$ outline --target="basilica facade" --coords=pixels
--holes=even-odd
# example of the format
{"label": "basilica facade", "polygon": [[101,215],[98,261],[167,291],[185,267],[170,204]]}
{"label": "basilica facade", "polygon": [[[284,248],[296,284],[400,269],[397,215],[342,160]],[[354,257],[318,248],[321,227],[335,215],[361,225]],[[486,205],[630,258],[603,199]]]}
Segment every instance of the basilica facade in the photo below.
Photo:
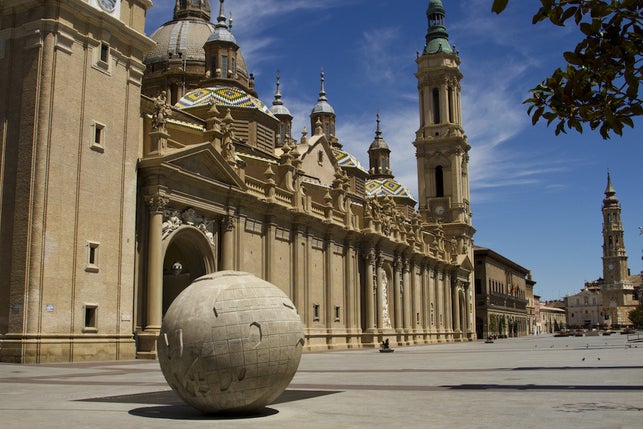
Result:
{"label": "basilica facade", "polygon": [[476,339],[473,286],[473,228],[471,224],[467,139],[462,128],[459,59],[449,42],[441,0],[431,0],[427,9],[428,29],[424,48],[416,60],[420,117],[414,145],[418,164],[418,202],[390,170],[390,151],[377,120],[366,169],[335,134],[337,117],[327,95],[322,72],[318,101],[311,107],[309,131],[293,139],[292,115],[283,101],[278,78],[272,103],[263,103],[255,90],[254,81],[226,17],[223,0],[218,1],[216,18],[207,0],[177,0],[172,18],[148,37],[143,35],[145,12],[151,5],[150,0],[39,0],[9,0],[0,5],[0,89],[10,96],[0,100],[1,183],[0,249],[0,361],[29,362],[153,358],[163,315],[174,298],[197,277],[220,270],[246,271],[274,283],[292,299],[306,328],[305,350],[374,347],[387,338],[392,346]]}

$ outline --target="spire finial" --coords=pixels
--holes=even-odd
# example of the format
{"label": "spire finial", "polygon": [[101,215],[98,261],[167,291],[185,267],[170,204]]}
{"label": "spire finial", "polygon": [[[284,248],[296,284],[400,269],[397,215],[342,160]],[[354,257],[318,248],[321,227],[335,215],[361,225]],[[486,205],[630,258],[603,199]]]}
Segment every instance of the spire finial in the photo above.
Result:
{"label": "spire finial", "polygon": [[377,125],[376,134],[376,138],[381,138],[382,134],[381,129],[381,125],[380,127],[381,122],[380,118],[380,114],[378,111],[377,116]]}
{"label": "spire finial", "polygon": [[325,73],[323,68],[322,66],[321,73],[321,80],[320,78],[321,83],[320,92],[319,97],[320,95],[320,100],[326,98],[325,85]]}
{"label": "spire finial", "polygon": [[274,98],[273,105],[283,105],[282,96],[280,92],[280,72],[278,69],[276,76],[276,90]]}
{"label": "spire finial", "polygon": [[227,19],[224,12],[224,0],[220,0],[220,10],[219,15],[217,19],[217,22],[220,24],[224,24],[227,28],[227,24],[225,24]]}
{"label": "spire finial", "polygon": [[615,195],[616,193],[611,180],[611,177],[609,169],[608,168],[607,177],[607,184],[604,194],[609,197]]}

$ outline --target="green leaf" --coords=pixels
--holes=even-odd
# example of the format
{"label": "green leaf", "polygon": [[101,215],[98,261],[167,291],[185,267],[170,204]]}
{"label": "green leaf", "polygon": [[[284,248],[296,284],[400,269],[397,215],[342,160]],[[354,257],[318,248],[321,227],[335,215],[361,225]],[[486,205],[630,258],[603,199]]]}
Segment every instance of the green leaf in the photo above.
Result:
{"label": "green leaf", "polygon": [[507,5],[509,0],[494,0],[494,2],[492,6],[492,12],[496,12],[494,13],[499,14],[506,8]]}
{"label": "green leaf", "polygon": [[564,52],[563,56],[568,63],[580,66],[584,64],[584,62],[580,55],[574,52]]}
{"label": "green leaf", "polygon": [[563,23],[576,13],[578,9],[578,7],[571,7],[564,11],[564,12],[561,19]]}

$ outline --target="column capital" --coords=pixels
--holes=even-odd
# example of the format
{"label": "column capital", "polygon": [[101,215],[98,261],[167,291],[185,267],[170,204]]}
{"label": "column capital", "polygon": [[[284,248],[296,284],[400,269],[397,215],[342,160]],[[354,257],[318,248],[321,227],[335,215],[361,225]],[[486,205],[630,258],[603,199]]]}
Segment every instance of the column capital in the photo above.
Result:
{"label": "column capital", "polygon": [[145,202],[148,208],[151,213],[163,213],[170,201],[170,200],[164,193],[156,192],[155,194],[149,195],[145,197]]}
{"label": "column capital", "polygon": [[228,215],[223,218],[222,223],[223,227],[226,232],[229,232],[234,230],[236,226],[236,220],[234,215]]}

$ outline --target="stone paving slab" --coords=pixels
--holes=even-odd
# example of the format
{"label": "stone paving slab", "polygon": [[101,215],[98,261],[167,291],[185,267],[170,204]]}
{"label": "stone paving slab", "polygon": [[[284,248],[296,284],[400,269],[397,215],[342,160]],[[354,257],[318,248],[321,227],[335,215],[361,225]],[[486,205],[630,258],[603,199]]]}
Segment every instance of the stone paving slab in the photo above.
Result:
{"label": "stone paving slab", "polygon": [[0,364],[0,428],[186,428],[330,428],[370,428],[374,426],[407,428],[643,428],[643,343],[628,342],[625,335],[557,338],[546,336],[498,340],[490,345],[482,342],[396,348],[395,353],[381,354],[374,350],[340,351],[304,354],[298,372],[286,392],[258,416],[206,416],[186,405],[170,390],[156,362],[142,361],[93,362],[33,365]]}

